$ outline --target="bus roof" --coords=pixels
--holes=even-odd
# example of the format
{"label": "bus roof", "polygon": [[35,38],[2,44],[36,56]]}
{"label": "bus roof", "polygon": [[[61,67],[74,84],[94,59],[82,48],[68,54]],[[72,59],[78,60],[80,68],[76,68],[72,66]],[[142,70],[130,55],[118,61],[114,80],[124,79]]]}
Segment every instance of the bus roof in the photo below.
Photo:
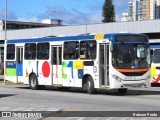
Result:
{"label": "bus roof", "polygon": [[103,34],[89,35],[71,36],[55,37],[51,37],[35,38],[21,39],[17,39],[7,40],[6,42],[7,44],[20,43],[25,43],[40,42],[44,42],[59,41],[67,41],[74,40],[72,41],[77,40],[92,40],[103,39],[107,39],[111,38],[111,40],[113,36],[118,35],[141,35],[143,34],[129,33],[115,33],[113,34]]}

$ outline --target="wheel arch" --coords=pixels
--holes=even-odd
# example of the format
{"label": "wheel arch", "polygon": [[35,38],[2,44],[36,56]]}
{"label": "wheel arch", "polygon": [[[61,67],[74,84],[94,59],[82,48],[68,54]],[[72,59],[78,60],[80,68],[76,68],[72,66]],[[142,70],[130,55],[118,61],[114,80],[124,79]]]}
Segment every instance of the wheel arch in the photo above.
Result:
{"label": "wheel arch", "polygon": [[[82,79],[82,87],[84,87],[84,86],[87,81],[87,77],[90,77],[88,76],[92,77],[93,80],[93,77],[89,74],[85,74]],[[94,79],[93,82],[94,84]]]}
{"label": "wheel arch", "polygon": [[29,74],[28,80],[30,81],[30,79],[31,75],[35,74],[37,76],[34,72],[33,72]]}

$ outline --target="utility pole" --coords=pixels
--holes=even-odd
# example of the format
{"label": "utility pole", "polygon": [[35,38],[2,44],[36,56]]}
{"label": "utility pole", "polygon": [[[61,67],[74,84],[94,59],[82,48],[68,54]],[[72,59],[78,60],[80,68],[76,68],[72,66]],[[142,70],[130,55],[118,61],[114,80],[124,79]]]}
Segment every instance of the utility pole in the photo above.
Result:
{"label": "utility pole", "polygon": [[5,70],[6,65],[5,64],[6,64],[5,60],[6,56],[6,48],[5,44],[7,39],[7,0],[5,0],[5,31],[4,35],[5,33],[4,37],[5,35],[4,47],[4,65],[3,63],[4,67],[3,65],[4,71],[4,84],[6,82],[5,77],[6,79],[5,75],[6,77],[6,68]]}

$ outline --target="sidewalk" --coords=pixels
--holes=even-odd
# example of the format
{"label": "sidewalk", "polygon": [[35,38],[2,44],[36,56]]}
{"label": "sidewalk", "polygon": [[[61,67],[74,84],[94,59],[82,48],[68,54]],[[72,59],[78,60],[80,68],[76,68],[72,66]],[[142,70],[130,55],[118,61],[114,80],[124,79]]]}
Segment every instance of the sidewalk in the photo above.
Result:
{"label": "sidewalk", "polygon": [[0,75],[0,84],[5,82],[4,81],[3,75]]}
{"label": "sidewalk", "polygon": [[2,75],[0,75],[0,85],[19,85],[23,83],[14,83],[7,80],[4,82],[4,76]]}

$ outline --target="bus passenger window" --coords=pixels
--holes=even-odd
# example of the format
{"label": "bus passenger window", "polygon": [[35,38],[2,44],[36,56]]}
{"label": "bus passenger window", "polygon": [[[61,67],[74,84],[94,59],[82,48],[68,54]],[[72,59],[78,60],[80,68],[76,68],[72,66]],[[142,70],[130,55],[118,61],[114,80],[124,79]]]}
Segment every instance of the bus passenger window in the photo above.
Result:
{"label": "bus passenger window", "polygon": [[8,60],[12,60],[15,59],[15,44],[8,44],[7,47],[7,55],[6,56]]}
{"label": "bus passenger window", "polygon": [[92,41],[94,40],[90,41],[81,41],[80,44],[80,59],[96,59],[96,41]]}
{"label": "bus passenger window", "polygon": [[64,42],[64,49],[63,58],[67,60],[68,59],[78,59],[79,57],[79,42],[77,41],[71,41],[67,42]]}
{"label": "bus passenger window", "polygon": [[38,43],[37,46],[37,59],[46,59],[44,60],[49,59],[49,43],[48,42],[46,43]]}
{"label": "bus passenger window", "polygon": [[32,60],[36,59],[36,43],[26,43],[25,46],[24,58],[27,60],[29,59]]}

